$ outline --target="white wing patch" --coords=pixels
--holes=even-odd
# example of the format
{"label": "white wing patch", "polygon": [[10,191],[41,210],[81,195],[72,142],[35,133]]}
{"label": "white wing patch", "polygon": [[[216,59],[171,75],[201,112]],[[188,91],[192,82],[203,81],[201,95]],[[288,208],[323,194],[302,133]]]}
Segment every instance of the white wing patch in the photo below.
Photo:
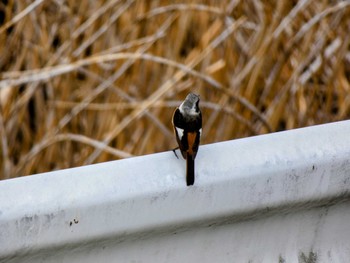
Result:
{"label": "white wing patch", "polygon": [[175,126],[179,139],[181,140],[184,134],[184,129],[183,129],[176,127]]}
{"label": "white wing patch", "polygon": [[202,134],[202,128],[200,128],[199,132],[200,138]]}

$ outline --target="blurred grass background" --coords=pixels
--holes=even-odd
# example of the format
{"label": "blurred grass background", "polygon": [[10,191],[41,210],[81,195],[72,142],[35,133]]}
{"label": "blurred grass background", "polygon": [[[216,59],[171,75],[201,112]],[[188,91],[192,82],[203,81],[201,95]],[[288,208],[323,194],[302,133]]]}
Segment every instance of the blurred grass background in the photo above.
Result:
{"label": "blurred grass background", "polygon": [[172,113],[190,91],[200,94],[204,121],[202,144],[210,143],[346,119],[350,116],[350,1],[285,0],[277,1],[240,0],[175,1],[161,0],[157,1],[111,0],[107,1],[41,0],[7,0],[0,2],[0,179],[3,179],[169,150],[176,146],[171,125]]}

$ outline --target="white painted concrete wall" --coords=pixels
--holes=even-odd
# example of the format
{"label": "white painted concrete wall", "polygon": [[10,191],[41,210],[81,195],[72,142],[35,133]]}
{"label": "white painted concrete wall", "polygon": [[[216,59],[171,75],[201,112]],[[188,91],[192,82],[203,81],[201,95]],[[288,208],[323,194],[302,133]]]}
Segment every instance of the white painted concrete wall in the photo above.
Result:
{"label": "white painted concrete wall", "polygon": [[350,262],[350,121],[330,124],[202,146],[196,158],[196,181],[194,187],[185,187],[185,161],[176,158],[171,151],[167,152],[15,179],[0,182],[0,262],[211,262],[307,262]]}

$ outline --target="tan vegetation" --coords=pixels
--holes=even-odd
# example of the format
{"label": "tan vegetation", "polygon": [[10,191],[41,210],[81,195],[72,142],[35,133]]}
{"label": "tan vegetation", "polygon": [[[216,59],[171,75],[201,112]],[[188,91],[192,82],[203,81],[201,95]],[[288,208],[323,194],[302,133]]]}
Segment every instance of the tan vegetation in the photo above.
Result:
{"label": "tan vegetation", "polygon": [[287,0],[275,1],[238,0],[226,1],[158,1],[110,0],[106,1],[42,0],[9,0],[0,2],[0,175],[1,179],[170,150],[176,145],[171,126],[172,111],[190,91],[200,94],[204,122],[202,144],[209,143],[346,119],[350,113],[350,44],[350,1]]}

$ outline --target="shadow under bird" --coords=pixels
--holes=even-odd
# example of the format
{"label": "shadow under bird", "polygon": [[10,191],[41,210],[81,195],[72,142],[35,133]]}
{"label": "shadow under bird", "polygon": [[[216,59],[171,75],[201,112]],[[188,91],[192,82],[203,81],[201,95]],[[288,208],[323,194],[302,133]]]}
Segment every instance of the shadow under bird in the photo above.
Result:
{"label": "shadow under bird", "polygon": [[186,98],[179,107],[175,109],[172,122],[173,122],[174,130],[179,147],[173,150],[177,158],[175,150],[179,148],[184,159],[186,159],[186,178],[187,186],[194,184],[195,178],[195,158],[198,151],[202,129],[202,116],[201,112],[199,108],[199,103],[200,99],[199,96],[193,93],[189,93]]}

